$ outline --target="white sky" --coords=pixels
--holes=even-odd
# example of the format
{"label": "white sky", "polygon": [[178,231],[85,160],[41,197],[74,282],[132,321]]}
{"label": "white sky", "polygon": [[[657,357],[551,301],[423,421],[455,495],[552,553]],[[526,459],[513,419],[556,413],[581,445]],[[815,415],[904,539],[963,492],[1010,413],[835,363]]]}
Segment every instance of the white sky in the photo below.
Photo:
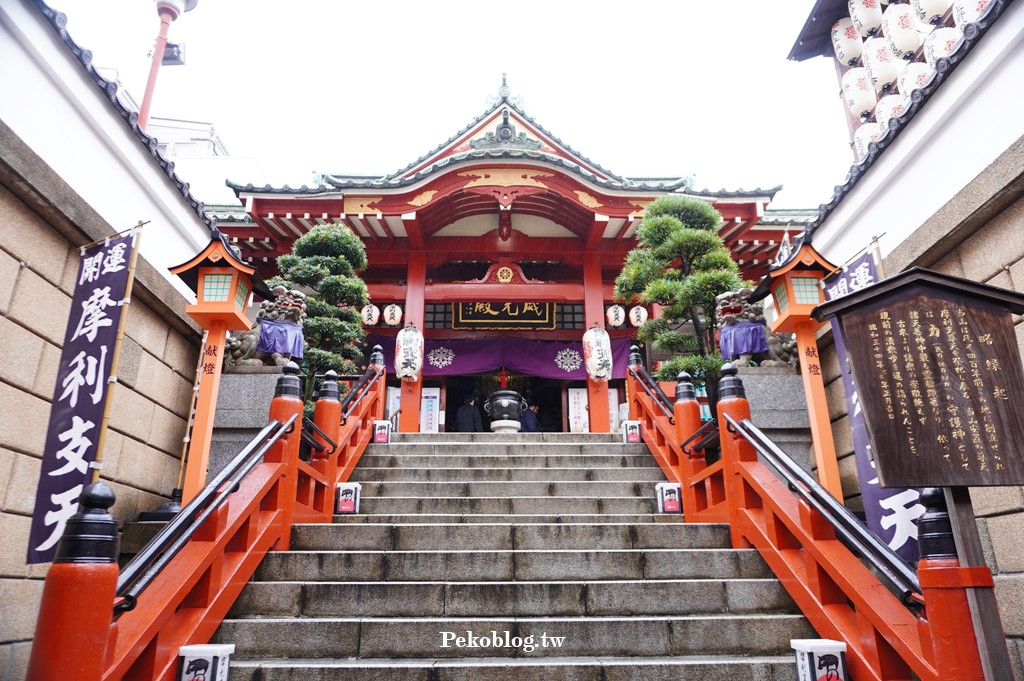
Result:
{"label": "white sky", "polygon": [[[186,45],[186,65],[161,68],[151,115],[213,123],[233,156],[256,158],[273,184],[308,185],[313,171],[381,175],[398,170],[451,137],[487,108],[505,72],[513,95],[521,97],[521,107],[552,134],[608,170],[627,177],[695,175],[697,187],[736,189],[785,185],[772,206],[814,208],[830,199],[835,185],[842,183],[852,161],[833,62],[822,57],[798,64],[785,59],[813,3],[809,0],[579,2],[575,0],[505,3],[442,1],[345,2],[316,0],[199,0],[198,6],[172,24],[169,39]],[[154,3],[146,0],[50,0],[50,5],[68,14],[68,33],[93,54],[95,66],[115,68],[131,93],[141,102],[159,22]],[[261,177],[231,177],[234,182],[260,181]]]}

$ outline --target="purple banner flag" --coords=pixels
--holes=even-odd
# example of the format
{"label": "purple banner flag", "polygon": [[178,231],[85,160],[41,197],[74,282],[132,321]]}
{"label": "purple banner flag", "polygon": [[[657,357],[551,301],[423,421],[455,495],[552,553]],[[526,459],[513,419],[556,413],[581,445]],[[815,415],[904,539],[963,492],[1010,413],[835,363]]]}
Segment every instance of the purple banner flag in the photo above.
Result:
{"label": "purple banner flag", "polygon": [[[919,558],[916,521],[924,512],[924,507],[919,502],[919,490],[903,488],[881,488],[874,464],[859,396],[849,367],[847,350],[837,323],[832,327],[845,393],[863,504],[868,528],[885,542],[905,560],[911,563]],[[877,282],[879,278],[873,255],[869,252],[864,254],[822,282],[826,300],[835,300]]]}
{"label": "purple banner flag", "polygon": [[[586,380],[587,376],[583,360],[582,341],[543,341],[502,336],[477,339],[447,340],[429,339],[425,341],[423,375],[427,377],[476,374],[505,368],[517,373],[551,379],[574,380]],[[625,378],[630,339],[612,340],[613,371],[612,378]],[[394,341],[384,337],[375,336],[368,339],[369,347],[379,343],[384,350],[386,366],[394,370]]]}
{"label": "purple banner flag", "polygon": [[32,564],[52,561],[67,520],[77,512],[79,494],[91,478],[91,464],[95,461],[109,385],[112,363],[129,275],[129,262],[134,236],[127,236],[83,249],[56,381],[28,547],[27,563]]}

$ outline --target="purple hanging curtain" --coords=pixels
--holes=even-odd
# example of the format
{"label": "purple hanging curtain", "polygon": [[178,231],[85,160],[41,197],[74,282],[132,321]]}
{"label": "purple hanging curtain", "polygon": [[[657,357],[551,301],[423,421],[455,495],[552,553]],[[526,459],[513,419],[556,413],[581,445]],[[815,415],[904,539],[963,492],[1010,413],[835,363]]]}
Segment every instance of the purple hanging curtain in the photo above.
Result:
{"label": "purple hanging curtain", "polygon": [[[449,340],[425,340],[423,375],[429,377],[485,373],[505,367],[511,371],[532,376],[560,380],[586,380],[586,371],[583,362],[582,341],[563,342],[535,340],[503,336],[479,339]],[[625,378],[630,343],[629,339],[612,340],[613,378]],[[389,372],[394,372],[394,339],[390,337],[373,336],[368,339],[370,347],[381,344]]]}

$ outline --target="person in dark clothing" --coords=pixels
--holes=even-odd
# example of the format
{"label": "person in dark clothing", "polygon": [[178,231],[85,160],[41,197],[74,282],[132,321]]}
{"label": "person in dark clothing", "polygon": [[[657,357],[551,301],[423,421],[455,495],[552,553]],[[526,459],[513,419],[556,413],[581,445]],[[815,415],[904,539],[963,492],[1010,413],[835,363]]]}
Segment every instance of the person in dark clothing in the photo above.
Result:
{"label": "person in dark clothing", "polygon": [[456,426],[458,432],[483,432],[483,426],[481,417],[479,411],[475,406],[476,400],[472,397],[468,397],[462,406],[457,409],[456,414]]}
{"label": "person in dark clothing", "polygon": [[521,424],[520,432],[540,432],[538,415],[539,409],[538,405],[532,404],[521,416],[520,420]]}

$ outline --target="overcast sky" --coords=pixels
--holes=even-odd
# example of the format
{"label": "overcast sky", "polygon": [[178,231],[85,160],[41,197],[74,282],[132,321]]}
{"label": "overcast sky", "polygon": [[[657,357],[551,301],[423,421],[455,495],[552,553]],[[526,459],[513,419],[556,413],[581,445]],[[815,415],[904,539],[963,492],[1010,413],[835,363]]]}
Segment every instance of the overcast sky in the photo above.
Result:
{"label": "overcast sky", "polygon": [[[312,171],[382,175],[397,170],[440,145],[484,111],[500,86],[503,72],[526,113],[574,149],[615,173],[629,177],[695,175],[697,187],[736,189],[784,185],[773,206],[817,208],[842,182],[852,162],[833,63],[823,57],[799,64],[785,59],[812,5],[812,0],[697,2],[693,0],[616,2],[532,1],[493,3],[453,1],[384,2],[201,0],[171,26],[170,41],[186,44],[186,65],[161,68],[151,115],[213,122],[232,155],[255,158],[274,185],[310,183]],[[69,15],[68,30],[75,42],[93,51],[95,66],[116,68],[123,83],[141,101],[159,23],[154,2],[146,0],[51,0],[50,4]],[[230,177],[245,183],[262,178]]]}

